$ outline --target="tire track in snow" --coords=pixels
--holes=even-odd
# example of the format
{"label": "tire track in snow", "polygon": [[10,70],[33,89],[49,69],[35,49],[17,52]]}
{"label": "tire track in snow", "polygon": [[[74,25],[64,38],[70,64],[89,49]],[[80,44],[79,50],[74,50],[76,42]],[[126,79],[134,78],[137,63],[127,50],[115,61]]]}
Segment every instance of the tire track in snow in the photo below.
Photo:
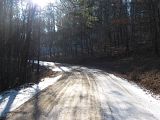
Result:
{"label": "tire track in snow", "polygon": [[[109,101],[109,96],[105,97],[107,96],[104,96],[105,91],[104,90],[104,85],[105,87],[107,86],[103,84],[105,83],[102,84],[99,83],[99,87],[96,89],[99,89],[99,95],[98,93],[100,100],[99,98],[100,104],[100,108],[101,106],[100,112],[101,116],[101,120],[115,120],[113,114],[113,113],[108,101],[107,101],[104,103],[102,99],[103,98],[107,98]],[[90,72],[90,75],[91,73],[94,79],[96,78],[95,73],[94,74]],[[104,106],[106,106],[107,104],[107,107],[104,108]],[[100,82],[102,83],[104,81]]]}
{"label": "tire track in snow", "polygon": [[[98,84],[99,82],[102,86],[102,88],[108,87],[108,89],[106,89],[103,91],[105,94],[105,100],[110,107],[112,111],[112,116],[117,120],[127,120],[131,118],[134,120],[138,120],[136,119],[143,120],[156,120],[156,118],[150,113],[138,104],[137,106],[135,103],[136,102],[132,103],[133,100],[130,99],[135,99],[134,101],[137,101],[134,97],[134,94],[130,96],[127,91],[124,90],[123,87],[125,88],[125,86],[121,87],[118,85],[117,84],[119,83],[114,82],[113,83],[114,79],[108,79],[108,76],[106,76],[102,74],[97,74],[97,76],[95,72],[95,77],[98,76],[97,81],[99,81]],[[105,116],[108,116],[108,114],[104,111],[107,115]]]}
{"label": "tire track in snow", "polygon": [[[124,86],[125,84],[121,81],[115,78],[111,75],[99,70],[93,69],[89,69],[85,67],[73,67],[72,72],[65,73],[64,77],[52,86],[40,93],[37,97],[38,106],[41,112],[37,112],[38,120],[158,120],[149,112],[141,102],[138,97],[134,92],[127,88],[129,86]],[[7,119],[10,120],[34,120],[34,110],[36,109],[34,105],[37,99],[33,98],[33,99],[29,101],[19,108],[14,112],[8,115]]]}
{"label": "tire track in snow", "polygon": [[90,103],[90,111],[92,111],[93,115],[91,116],[91,120],[101,120],[100,111],[100,106],[98,92],[98,88],[97,90],[98,87],[95,80],[92,75],[93,74],[88,73],[90,72],[85,72],[85,74],[87,78],[87,80],[89,84],[90,88],[89,89]]}

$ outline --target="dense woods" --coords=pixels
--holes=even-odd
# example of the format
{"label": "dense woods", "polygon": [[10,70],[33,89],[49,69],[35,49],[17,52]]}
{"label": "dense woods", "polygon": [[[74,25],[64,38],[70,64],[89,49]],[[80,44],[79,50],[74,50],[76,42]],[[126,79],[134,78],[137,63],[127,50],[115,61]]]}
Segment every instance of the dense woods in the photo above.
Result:
{"label": "dense woods", "polygon": [[[17,86],[29,81],[32,75],[39,72],[39,60],[52,60],[61,57],[81,57],[94,56],[92,57],[101,56],[125,56],[134,55],[145,52],[159,56],[160,52],[160,5],[159,0],[60,0],[49,4],[43,8],[33,3],[29,0],[1,0],[0,3],[0,91],[9,88]],[[35,60],[38,61],[38,65],[34,64]]]}
{"label": "dense woods", "polygon": [[63,36],[58,36],[61,38],[57,38],[56,41],[61,49],[62,55],[69,56],[102,56],[107,55],[111,56],[118,55],[128,55],[132,53],[136,54],[137,51],[149,49],[147,50],[152,51],[156,54],[159,55],[159,5],[158,1],[154,1],[148,0],[150,1],[136,0],[129,1],[117,0],[102,0],[98,1],[94,0],[82,0],[78,2],[70,5],[70,1],[64,1],[68,6],[72,7],[72,12],[66,13],[62,18],[57,20],[60,21],[61,19],[61,25],[58,29],[57,33],[65,35]]}

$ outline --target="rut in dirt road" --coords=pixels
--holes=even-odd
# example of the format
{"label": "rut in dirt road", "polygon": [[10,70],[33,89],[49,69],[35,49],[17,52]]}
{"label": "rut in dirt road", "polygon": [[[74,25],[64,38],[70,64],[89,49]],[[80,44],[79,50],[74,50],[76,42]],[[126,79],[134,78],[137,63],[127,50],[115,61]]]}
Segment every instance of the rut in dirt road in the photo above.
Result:
{"label": "rut in dirt road", "polygon": [[116,77],[103,71],[95,69],[91,69],[84,67],[75,66],[71,66],[71,71],[63,74],[63,78],[61,79],[53,85],[48,88],[20,107],[13,112],[9,113],[6,120],[159,120],[160,116],[160,106],[156,100],[151,101],[151,99],[147,99],[148,96],[139,88],[136,87],[126,81]]}

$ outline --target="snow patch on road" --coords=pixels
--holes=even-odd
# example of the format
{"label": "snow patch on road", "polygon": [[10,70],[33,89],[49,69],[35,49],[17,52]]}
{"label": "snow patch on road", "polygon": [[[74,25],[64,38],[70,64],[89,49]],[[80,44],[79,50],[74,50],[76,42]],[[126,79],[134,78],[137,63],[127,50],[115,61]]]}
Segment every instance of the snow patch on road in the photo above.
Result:
{"label": "snow patch on road", "polygon": [[109,74],[103,71],[100,72],[98,69],[96,73],[96,69],[92,70],[88,70],[92,73],[94,73],[95,79],[97,79],[99,86],[99,91],[101,91],[99,95],[100,96],[99,98],[101,102],[102,112],[105,118],[105,119],[112,120],[113,118],[116,120],[139,120],[137,119],[144,120],[160,120],[160,101],[156,99],[150,94],[145,92],[144,90],[134,83],[130,82],[129,83],[126,79],[120,78],[112,74]]}
{"label": "snow patch on road", "polygon": [[0,117],[6,116],[5,115],[9,112],[10,112],[14,110],[26,102],[38,93],[51,85],[52,85],[63,76],[61,75],[59,76],[58,76],[54,78],[46,78],[44,79],[39,83],[26,88],[22,89],[18,91],[14,90],[7,91],[3,93],[2,93],[0,101]]}
{"label": "snow patch on road", "polygon": [[[40,65],[45,66],[46,66],[53,71],[60,72],[69,72],[72,70],[70,68],[60,65],[55,65],[59,63],[47,62],[40,61]],[[36,61],[36,63],[37,63],[37,62]]]}
{"label": "snow patch on road", "polygon": [[56,67],[52,69],[52,71],[63,72],[70,72],[71,70],[69,68],[65,67]]}
{"label": "snow patch on road", "polygon": [[[83,76],[76,74],[77,78],[81,80],[83,77],[87,77],[89,83],[90,82],[95,82],[93,83],[97,85],[95,86],[89,86],[94,88],[97,92],[95,92],[95,97],[97,101],[101,104],[100,108],[101,114],[103,120],[114,120],[112,119],[119,120],[160,120],[160,101],[153,98],[151,94],[147,94],[144,90],[134,83],[130,82],[129,83],[126,79],[120,78],[112,74],[108,74],[107,72],[101,70],[95,69],[89,69],[86,67],[76,66],[72,66],[66,67],[62,65],[58,65],[54,63],[50,62],[40,62],[40,65],[43,65],[53,70],[53,71],[66,72],[74,72],[79,71],[83,75],[85,72],[85,76]],[[27,101],[31,98],[37,93],[44,89],[50,85],[54,84],[57,80],[61,78],[62,77],[61,75],[55,78],[46,78],[41,82],[39,84],[33,85],[30,87],[19,90],[20,91],[13,90],[6,92],[5,93],[0,95],[0,116],[4,115],[8,112],[12,111]],[[77,84],[73,85],[67,90],[67,87],[65,92],[66,96],[72,96],[74,92],[83,92],[84,97],[87,91],[83,90],[81,86],[78,82]],[[75,90],[71,95],[71,91],[74,90],[75,88]],[[62,96],[56,96],[58,97],[56,98],[60,97]],[[82,101],[81,104],[83,103]]]}
{"label": "snow patch on road", "polygon": [[136,97],[139,103],[140,104],[146,109],[152,113],[155,117],[160,119],[160,100],[158,100],[153,97],[152,96],[150,93],[146,93],[146,91],[145,91],[137,85],[133,83],[129,83],[127,80],[114,76],[116,75],[110,74],[108,75],[115,80],[115,82],[119,83],[121,85],[125,86],[126,90],[127,90],[131,93],[130,94],[134,95],[135,99]]}
{"label": "snow patch on road", "polygon": [[[33,84],[19,90],[14,90],[14,89],[7,91],[4,92],[0,94],[0,117],[2,117],[6,116],[7,113],[12,111],[19,107],[30,99],[34,96],[41,91],[45,89],[51,85],[52,85],[62,77],[62,75],[60,75],[56,77],[45,78],[41,80],[42,81],[37,84]],[[40,62],[40,66],[41,65],[48,67],[50,68],[48,69],[52,69],[52,70],[57,68],[54,63],[48,62]],[[70,69],[64,68],[62,68],[63,70],[67,71]]]}

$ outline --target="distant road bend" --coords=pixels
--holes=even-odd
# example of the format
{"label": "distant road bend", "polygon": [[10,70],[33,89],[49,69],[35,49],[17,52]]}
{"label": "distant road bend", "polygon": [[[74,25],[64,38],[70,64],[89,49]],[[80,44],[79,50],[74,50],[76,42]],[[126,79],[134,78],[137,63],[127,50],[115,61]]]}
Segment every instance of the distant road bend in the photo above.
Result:
{"label": "distant road bend", "polygon": [[[32,99],[27,102],[14,111],[8,114],[6,120],[160,120],[160,105],[157,100],[154,99],[150,96],[146,94],[139,87],[113,75],[97,69],[90,69],[86,67],[76,66],[66,66],[71,70],[67,72],[63,72],[63,77],[58,81],[54,84],[37,95]],[[61,64],[58,66],[62,66]]]}

